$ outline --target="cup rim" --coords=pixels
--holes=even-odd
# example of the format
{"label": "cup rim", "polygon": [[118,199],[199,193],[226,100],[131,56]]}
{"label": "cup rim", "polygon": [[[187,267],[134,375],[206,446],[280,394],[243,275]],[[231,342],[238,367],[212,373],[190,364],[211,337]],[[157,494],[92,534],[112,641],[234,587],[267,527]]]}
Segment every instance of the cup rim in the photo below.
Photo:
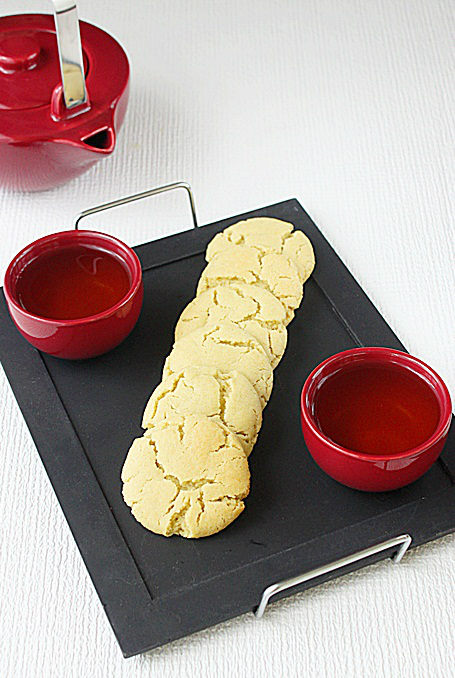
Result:
{"label": "cup rim", "polygon": [[[316,437],[327,446],[341,455],[353,459],[371,462],[396,460],[409,458],[421,454],[431,447],[446,435],[452,418],[452,408],[450,395],[447,386],[439,375],[428,365],[419,359],[405,352],[385,347],[361,347],[343,351],[329,357],[314,368],[305,381],[301,392],[300,407],[305,423]],[[337,443],[324,434],[316,423],[311,411],[312,400],[309,400],[309,392],[313,385],[315,379],[327,368],[333,368],[345,361],[352,362],[360,362],[373,364],[379,361],[392,363],[402,368],[410,370],[417,376],[428,383],[428,388],[432,387],[440,410],[440,418],[433,434],[417,446],[399,453],[379,454],[373,454],[349,449]],[[431,377],[432,385],[424,378],[423,373]],[[334,369],[324,374],[326,378],[336,371]]]}
{"label": "cup rim", "polygon": [[[7,302],[21,315],[44,324],[53,326],[70,327],[88,324],[108,317],[114,314],[134,297],[142,283],[142,271],[140,261],[133,249],[117,238],[102,232],[86,229],[73,229],[71,230],[61,231],[46,235],[28,244],[17,253],[10,262],[6,270],[4,278],[4,292]],[[35,249],[44,245],[51,245],[55,240],[73,241],[82,240],[88,237],[92,237],[106,244],[106,250],[111,252],[110,244],[115,244],[117,249],[121,250],[124,256],[116,252],[119,257],[128,268],[131,276],[131,282],[128,292],[115,304],[96,314],[79,318],[63,319],[49,318],[32,313],[21,306],[18,302],[12,288],[12,274],[14,269],[19,263],[21,258]]]}

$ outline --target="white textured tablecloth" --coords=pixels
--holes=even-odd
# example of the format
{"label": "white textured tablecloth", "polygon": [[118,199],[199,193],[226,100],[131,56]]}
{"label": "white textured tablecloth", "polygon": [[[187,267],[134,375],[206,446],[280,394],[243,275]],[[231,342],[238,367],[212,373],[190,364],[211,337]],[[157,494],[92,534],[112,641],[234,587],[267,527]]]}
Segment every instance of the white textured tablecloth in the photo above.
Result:
{"label": "white textured tablecloth", "polygon": [[[73,215],[88,206],[170,181],[188,179],[195,191],[201,224],[293,196],[300,200],[410,351],[435,366],[455,394],[454,229],[453,59],[454,7],[452,0],[222,0],[133,0],[79,0],[80,16],[111,31],[123,44],[131,57],[132,85],[129,110],[114,156],[73,182],[51,192],[25,195],[0,193],[1,271],[19,248],[42,234],[71,227]],[[454,537],[448,537],[409,553],[399,567],[385,562],[272,605],[260,623],[249,614],[138,658],[123,660],[6,380],[1,374],[0,499],[0,674],[1,678],[124,678],[158,676],[200,677],[303,676],[335,678],[339,676],[449,677],[454,675],[455,608]],[[183,196],[155,198],[93,221],[133,244],[191,225]],[[51,11],[45,0],[2,0],[0,12]]]}

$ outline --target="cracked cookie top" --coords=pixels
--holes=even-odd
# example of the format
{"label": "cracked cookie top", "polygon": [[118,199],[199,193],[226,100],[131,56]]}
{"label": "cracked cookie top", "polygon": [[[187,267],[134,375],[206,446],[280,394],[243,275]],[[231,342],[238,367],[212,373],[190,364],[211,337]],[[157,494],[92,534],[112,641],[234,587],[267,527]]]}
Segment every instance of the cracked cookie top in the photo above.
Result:
{"label": "cracked cookie top", "polygon": [[284,306],[286,314],[286,325],[294,318],[294,310],[299,307],[303,294],[303,286],[296,266],[284,255],[273,252],[263,253],[255,247],[243,245],[237,245],[234,253],[232,247],[222,250],[211,259],[203,271],[197,289],[197,295],[213,287],[229,285],[233,283],[242,283],[259,286],[271,292]]}
{"label": "cracked cookie top", "polygon": [[205,326],[196,330],[176,341],[170,354],[166,359],[163,371],[163,378],[167,378],[170,374],[180,372],[187,367],[200,365],[216,368],[225,372],[237,371],[244,375],[251,383],[259,396],[263,408],[270,397],[273,384],[273,372],[271,364],[264,349],[258,340],[246,331],[231,322],[225,321]]}
{"label": "cracked cookie top", "polygon": [[236,371],[225,373],[215,368],[201,367],[189,367],[178,373],[172,374],[156,387],[147,404],[144,412],[142,426],[147,429],[163,419],[173,418],[177,415],[187,415],[192,414],[209,417],[220,421],[233,433],[238,437],[246,454],[249,455],[256,441],[262,422],[262,406],[257,392],[245,376]]}
{"label": "cracked cookie top", "polygon": [[223,424],[208,418],[189,415],[161,421],[153,426],[142,437],[135,440],[130,448],[122,470],[123,496],[133,515],[142,525],[153,532],[167,536],[176,534],[189,538],[209,536],[223,529],[233,521],[244,509],[243,499],[248,495],[250,478],[247,458],[237,438]]}
{"label": "cracked cookie top", "polygon": [[210,288],[191,301],[183,311],[177,323],[175,330],[175,340],[179,339],[202,326],[220,321],[230,320],[259,340],[266,352],[273,368],[278,364],[284,353],[287,341],[287,332],[285,327],[286,317],[284,307],[273,294],[258,286],[239,283],[233,283],[229,285]]}
{"label": "cracked cookie top", "polygon": [[274,218],[264,217],[256,217],[235,223],[216,235],[208,245],[206,253],[206,260],[209,261],[221,251],[235,245],[246,245],[255,247],[263,253],[272,251],[287,256],[296,265],[302,284],[308,279],[314,269],[315,261],[313,248],[309,239],[301,230],[294,231],[293,224]]}

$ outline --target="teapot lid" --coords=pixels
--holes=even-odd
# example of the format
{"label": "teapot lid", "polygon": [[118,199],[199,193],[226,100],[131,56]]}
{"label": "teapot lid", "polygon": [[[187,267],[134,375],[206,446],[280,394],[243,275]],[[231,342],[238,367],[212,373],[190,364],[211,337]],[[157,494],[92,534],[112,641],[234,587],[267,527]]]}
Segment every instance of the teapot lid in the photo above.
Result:
{"label": "teapot lid", "polygon": [[106,32],[88,23],[80,21],[80,28],[85,76],[89,103],[78,116],[65,107],[62,92],[62,80],[54,19],[52,15],[40,14],[24,14],[0,17],[0,137],[8,137],[14,140],[19,136],[38,138],[44,133],[47,138],[53,135],[60,137],[63,129],[84,126],[102,111],[113,107],[127,85],[129,74],[128,60],[122,47]]}

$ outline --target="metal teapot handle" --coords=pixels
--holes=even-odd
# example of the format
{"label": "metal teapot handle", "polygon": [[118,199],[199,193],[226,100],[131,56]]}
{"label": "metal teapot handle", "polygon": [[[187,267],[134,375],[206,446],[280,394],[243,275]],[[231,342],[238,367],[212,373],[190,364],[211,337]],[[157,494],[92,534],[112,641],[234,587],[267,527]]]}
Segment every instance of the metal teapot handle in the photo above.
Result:
{"label": "metal teapot handle", "polygon": [[74,110],[73,115],[86,111],[88,102],[84,71],[77,7],[74,0],[51,0],[53,5],[59,57],[63,89],[63,96],[66,108],[71,110],[81,107],[80,111]]}

